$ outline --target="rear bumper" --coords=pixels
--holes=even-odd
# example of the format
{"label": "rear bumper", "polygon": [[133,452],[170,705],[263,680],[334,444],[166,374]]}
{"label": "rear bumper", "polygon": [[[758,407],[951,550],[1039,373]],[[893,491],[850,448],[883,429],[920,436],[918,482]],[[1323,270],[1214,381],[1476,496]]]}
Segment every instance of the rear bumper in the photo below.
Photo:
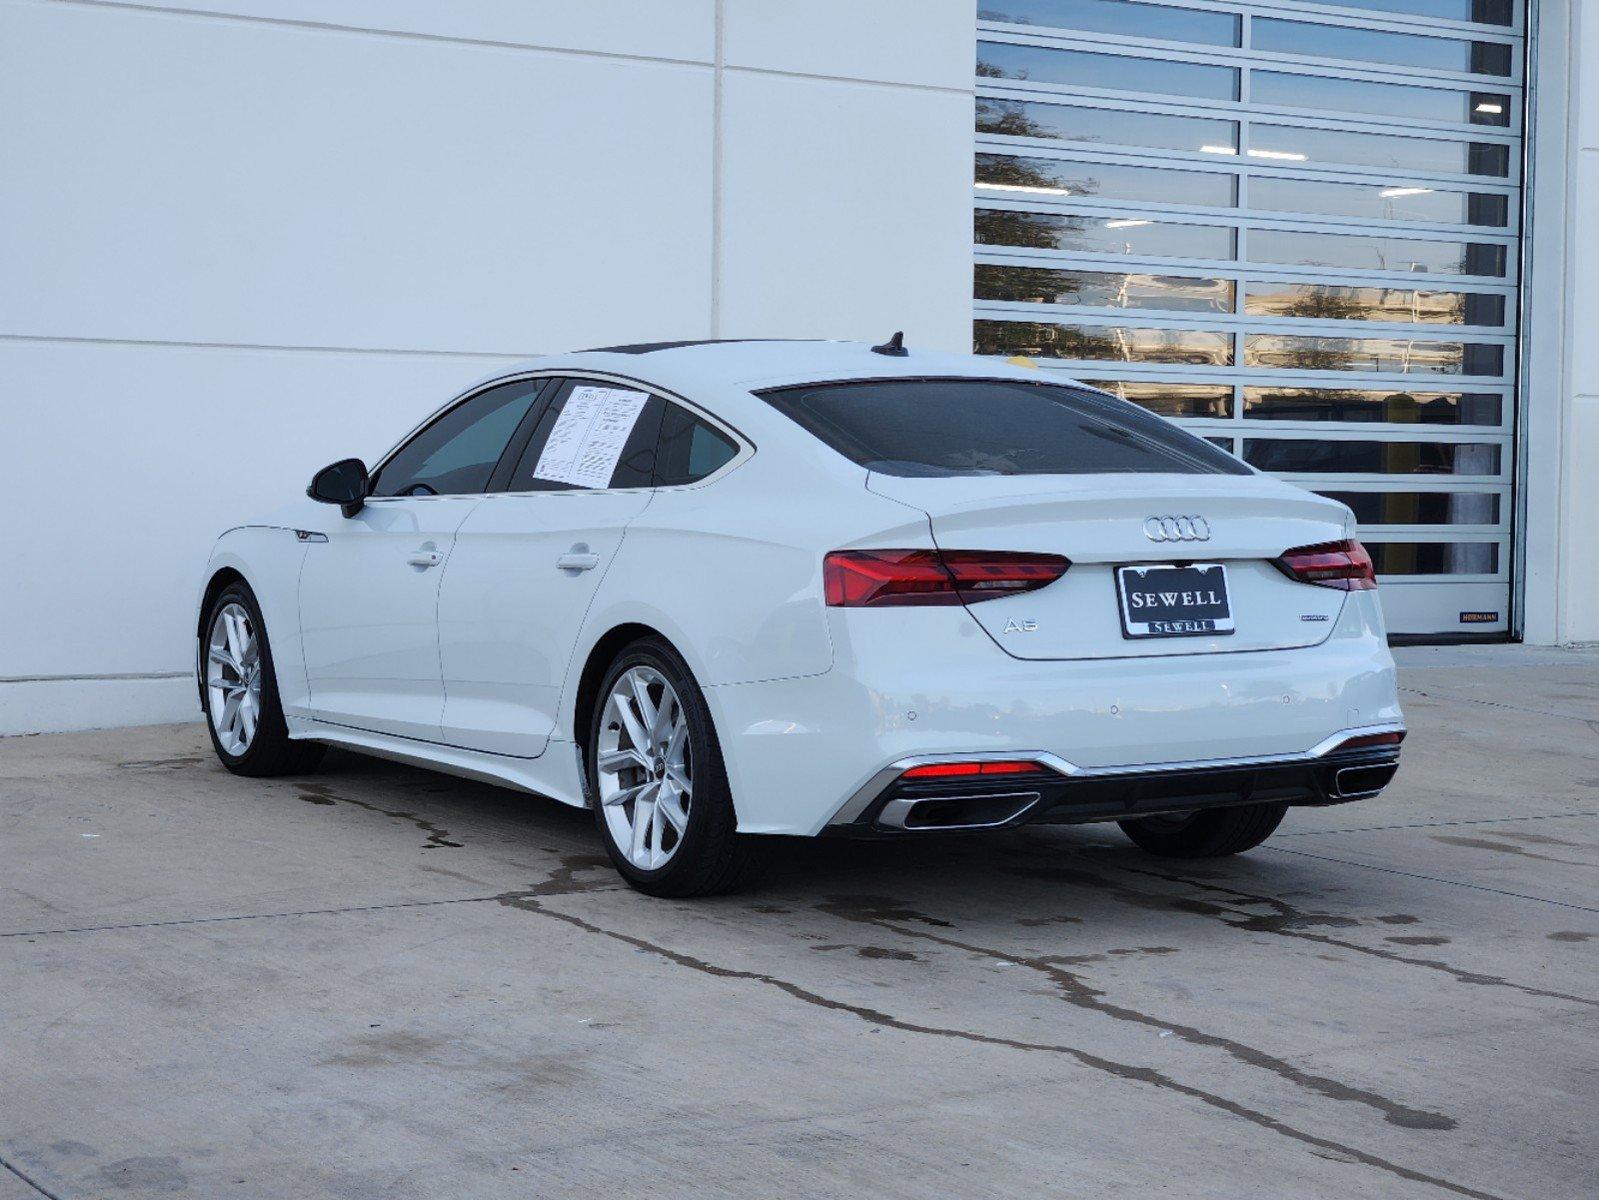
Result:
{"label": "rear bumper", "polygon": [[[1071,661],[1021,661],[1002,652],[963,608],[829,609],[836,664],[830,672],[807,677],[707,687],[742,832],[811,836],[861,815],[846,810],[861,793],[898,775],[893,765],[914,757],[1051,756],[1067,765],[1081,796],[1090,776],[1128,786],[1139,776],[1169,776],[1177,764],[1249,764],[1256,769],[1305,759],[1350,730],[1401,728],[1395,674],[1374,592],[1351,593],[1327,639],[1316,646],[1288,650]],[[1240,803],[1241,787],[1224,793],[1226,803]]]}
{"label": "rear bumper", "polygon": [[1390,731],[1386,729],[1348,730],[1307,754],[1254,760],[1167,764],[1159,767],[1083,769],[1048,754],[1014,756],[1036,759],[1044,770],[1032,775],[953,780],[904,780],[903,771],[930,761],[924,756],[893,763],[846,803],[822,831],[827,836],[882,836],[1005,828],[1031,823],[1068,824],[1123,820],[1164,813],[1253,804],[1328,805],[1368,798],[1381,792],[1399,768],[1398,746],[1341,750],[1336,747],[1349,736]]}

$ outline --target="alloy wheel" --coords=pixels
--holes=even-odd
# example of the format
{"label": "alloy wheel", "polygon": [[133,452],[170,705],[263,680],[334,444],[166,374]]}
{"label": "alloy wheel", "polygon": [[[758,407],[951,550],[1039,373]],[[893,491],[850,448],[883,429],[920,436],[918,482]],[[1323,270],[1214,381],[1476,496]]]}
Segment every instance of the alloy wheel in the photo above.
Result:
{"label": "alloy wheel", "polygon": [[660,671],[643,665],[630,668],[617,678],[607,696],[596,748],[596,769],[600,803],[612,839],[634,866],[647,871],[660,868],[674,856],[686,831],[692,799],[692,784],[687,718],[676,692]]}
{"label": "alloy wheel", "polygon": [[231,757],[243,756],[254,739],[261,712],[262,667],[259,637],[247,610],[238,602],[230,602],[219,609],[213,618],[208,638],[205,674],[211,725],[221,746]]}

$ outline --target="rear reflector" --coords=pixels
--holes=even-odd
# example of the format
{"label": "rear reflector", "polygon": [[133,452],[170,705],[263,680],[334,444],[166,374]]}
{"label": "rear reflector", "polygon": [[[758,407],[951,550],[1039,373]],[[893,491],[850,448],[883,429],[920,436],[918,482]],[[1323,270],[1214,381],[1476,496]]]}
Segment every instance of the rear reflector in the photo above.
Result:
{"label": "rear reflector", "polygon": [[1067,557],[1051,554],[993,551],[887,549],[830,552],[824,559],[824,587],[827,605],[836,607],[919,606],[956,605],[1023,593],[1043,587],[1060,578],[1071,565]]}
{"label": "rear reflector", "polygon": [[1015,775],[1041,773],[1046,769],[1039,763],[1023,760],[984,760],[931,763],[910,768],[903,772],[901,778],[910,779],[943,778],[969,776]]}
{"label": "rear reflector", "polygon": [[1369,554],[1359,541],[1348,540],[1290,549],[1274,561],[1285,574],[1301,582],[1348,591],[1375,589],[1377,585],[1372,561]]}
{"label": "rear reflector", "polygon": [[1382,746],[1398,746],[1406,736],[1405,731],[1391,731],[1387,732],[1356,736],[1339,743],[1335,750],[1339,751],[1352,749]]}

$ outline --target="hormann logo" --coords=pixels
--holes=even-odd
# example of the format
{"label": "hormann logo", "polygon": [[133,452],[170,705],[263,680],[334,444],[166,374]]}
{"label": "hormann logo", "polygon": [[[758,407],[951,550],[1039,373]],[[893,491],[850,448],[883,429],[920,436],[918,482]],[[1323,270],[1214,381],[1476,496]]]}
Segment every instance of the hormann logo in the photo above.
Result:
{"label": "hormann logo", "polygon": [[1143,526],[1146,537],[1155,542],[1198,541],[1209,541],[1212,532],[1205,518],[1195,515],[1164,515],[1147,517]]}

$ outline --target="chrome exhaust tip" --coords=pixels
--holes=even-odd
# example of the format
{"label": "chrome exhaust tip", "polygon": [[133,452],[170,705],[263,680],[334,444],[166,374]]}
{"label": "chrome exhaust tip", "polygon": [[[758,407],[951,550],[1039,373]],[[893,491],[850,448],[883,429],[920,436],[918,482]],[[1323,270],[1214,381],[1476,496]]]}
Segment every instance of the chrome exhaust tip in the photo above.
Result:
{"label": "chrome exhaust tip", "polygon": [[888,801],[876,819],[880,827],[910,831],[927,830],[947,831],[988,829],[1006,825],[1020,818],[1040,800],[1039,792],[1014,792],[972,795],[899,798]]}
{"label": "chrome exhaust tip", "polygon": [[1341,800],[1350,800],[1368,798],[1377,794],[1391,781],[1398,768],[1398,762],[1367,764],[1340,768],[1333,775],[1333,790],[1335,797]]}

